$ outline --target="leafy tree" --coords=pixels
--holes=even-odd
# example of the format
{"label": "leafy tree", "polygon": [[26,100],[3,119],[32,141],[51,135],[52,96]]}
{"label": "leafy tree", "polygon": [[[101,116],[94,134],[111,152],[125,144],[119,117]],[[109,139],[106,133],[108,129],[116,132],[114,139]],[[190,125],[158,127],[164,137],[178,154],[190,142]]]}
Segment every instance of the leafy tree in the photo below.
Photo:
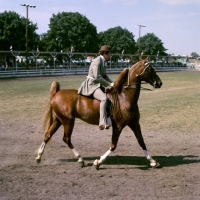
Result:
{"label": "leafy tree", "polygon": [[159,55],[166,55],[168,54],[164,51],[168,50],[163,46],[163,42],[156,36],[155,37],[154,33],[148,33],[142,37],[140,37],[140,43],[139,43],[140,45],[139,50],[140,48],[140,52],[142,52],[146,55],[156,55],[159,51]]}
{"label": "leafy tree", "polygon": [[197,52],[193,52],[192,51],[191,56],[195,58],[199,57],[199,54],[195,53]]}
{"label": "leafy tree", "polygon": [[70,51],[72,46],[74,47],[75,51],[80,52],[96,52],[98,48],[98,40],[96,28],[87,18],[80,14],[76,12],[75,13],[71,12],[64,12],[60,13],[60,11],[56,16],[54,13],[50,19],[49,30],[45,38],[46,42],[46,50],[53,51]]}
{"label": "leafy tree", "polygon": [[99,34],[99,47],[106,44],[106,45],[110,45],[113,51],[113,53],[122,53],[123,49],[125,54],[132,54],[136,52],[136,44],[134,39],[134,35],[126,29],[122,29],[120,26],[116,26],[118,27],[108,29],[107,31],[101,32]]}
{"label": "leafy tree", "polygon": [[40,40],[38,46],[39,51],[46,51],[47,50],[48,42],[48,38],[47,33],[44,33],[40,34]]}
{"label": "leafy tree", "polygon": [[[11,45],[14,51],[15,50],[25,51],[26,49],[26,18],[22,17],[18,14],[14,12],[10,11],[6,11],[2,13],[0,13],[0,50],[10,50]],[[32,22],[28,21],[28,46],[30,50],[36,50],[36,47],[39,40],[39,36],[36,34],[37,24],[33,24]]]}

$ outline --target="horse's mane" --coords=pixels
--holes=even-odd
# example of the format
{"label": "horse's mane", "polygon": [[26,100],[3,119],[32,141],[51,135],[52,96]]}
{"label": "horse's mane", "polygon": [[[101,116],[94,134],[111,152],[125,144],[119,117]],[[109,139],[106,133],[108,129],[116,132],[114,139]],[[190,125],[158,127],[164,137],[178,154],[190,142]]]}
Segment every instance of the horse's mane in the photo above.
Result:
{"label": "horse's mane", "polygon": [[112,90],[110,94],[111,94],[112,110],[112,114],[115,119],[116,123],[118,127],[119,128],[123,128],[121,127],[124,122],[123,116],[122,115],[120,106],[119,101],[119,96],[118,96],[122,91],[122,86],[124,83],[127,77],[129,69],[127,68],[125,68],[120,74],[118,78],[115,82],[114,87]]}
{"label": "horse's mane", "polygon": [[122,86],[124,83],[128,74],[129,70],[128,68],[125,68],[120,74],[118,78],[115,82],[114,87],[114,91],[118,91],[116,92],[121,93],[122,89]]}

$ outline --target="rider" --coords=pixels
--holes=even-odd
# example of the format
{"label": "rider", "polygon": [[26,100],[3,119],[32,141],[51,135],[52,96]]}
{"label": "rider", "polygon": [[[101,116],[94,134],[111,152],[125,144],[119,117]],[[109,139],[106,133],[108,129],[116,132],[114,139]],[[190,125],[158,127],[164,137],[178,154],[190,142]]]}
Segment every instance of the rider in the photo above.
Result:
{"label": "rider", "polygon": [[78,94],[81,94],[85,96],[92,96],[97,99],[100,100],[100,110],[99,129],[101,130],[105,129],[109,129],[109,125],[107,123],[107,117],[106,110],[107,102],[107,98],[106,94],[102,91],[101,86],[110,88],[114,86],[114,82],[107,76],[106,71],[106,65],[107,65],[106,61],[110,58],[111,54],[111,47],[107,45],[105,45],[100,48],[99,52],[99,56],[93,60],[90,66],[88,75],[86,80],[83,82],[78,90]]}

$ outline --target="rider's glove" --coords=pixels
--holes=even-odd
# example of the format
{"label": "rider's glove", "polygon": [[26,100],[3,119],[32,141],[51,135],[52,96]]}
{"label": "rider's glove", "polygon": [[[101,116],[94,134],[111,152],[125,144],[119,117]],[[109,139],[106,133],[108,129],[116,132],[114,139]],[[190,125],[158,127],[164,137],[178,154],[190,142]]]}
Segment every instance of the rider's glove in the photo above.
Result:
{"label": "rider's glove", "polygon": [[110,82],[110,87],[114,87],[114,82],[112,82],[111,84]]}

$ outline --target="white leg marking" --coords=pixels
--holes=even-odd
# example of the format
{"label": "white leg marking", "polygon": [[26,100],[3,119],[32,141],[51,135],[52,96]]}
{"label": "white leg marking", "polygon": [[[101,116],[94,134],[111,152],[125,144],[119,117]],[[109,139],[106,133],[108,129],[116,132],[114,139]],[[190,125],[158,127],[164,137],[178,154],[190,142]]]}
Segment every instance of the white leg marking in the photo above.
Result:
{"label": "white leg marking", "polygon": [[41,145],[41,146],[38,152],[39,155],[42,155],[44,151],[44,149],[46,145],[46,143],[44,141]]}
{"label": "white leg marking", "polygon": [[78,151],[74,148],[75,149],[71,149],[75,156],[76,157],[78,158],[81,157],[81,156]]}
{"label": "white leg marking", "polygon": [[153,162],[154,161],[152,157],[151,156],[148,151],[144,150],[144,153],[148,160],[150,160],[150,162]]}
{"label": "white leg marking", "polygon": [[100,160],[96,159],[93,163],[97,170],[98,170],[101,164],[105,161],[107,157],[112,151],[109,149],[104,155],[100,157]]}
{"label": "white leg marking", "polygon": [[43,142],[40,147],[38,151],[38,157],[35,159],[39,161],[37,162],[40,162],[42,154],[43,154],[46,144],[47,143]]}
{"label": "white leg marking", "polygon": [[75,149],[71,149],[75,156],[76,157],[78,158],[78,163],[80,163],[82,168],[83,167],[85,166],[83,158],[81,156],[78,151],[74,148]]}
{"label": "white leg marking", "polygon": [[109,155],[112,151],[109,149],[104,155],[100,157],[99,164],[100,164],[106,160],[107,156],[109,156]]}
{"label": "white leg marking", "polygon": [[153,168],[154,167],[158,164],[157,163],[151,156],[148,151],[144,150],[144,153],[147,159],[150,160],[150,164]]}
{"label": "white leg marking", "polygon": [[78,162],[83,162],[84,160],[83,159],[77,150],[74,148],[75,149],[71,149],[75,156],[76,157],[79,159]]}

